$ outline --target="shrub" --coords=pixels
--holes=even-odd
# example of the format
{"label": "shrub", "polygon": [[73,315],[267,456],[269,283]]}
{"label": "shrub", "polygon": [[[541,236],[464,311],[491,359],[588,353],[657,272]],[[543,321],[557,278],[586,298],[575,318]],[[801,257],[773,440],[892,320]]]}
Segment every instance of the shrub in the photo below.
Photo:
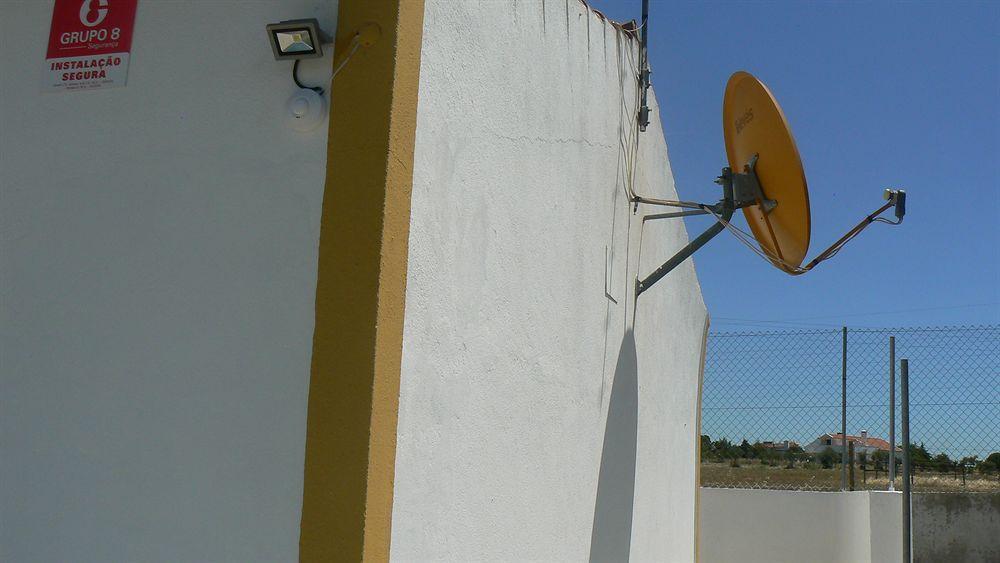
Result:
{"label": "shrub", "polygon": [[946,472],[951,469],[954,464],[954,462],[950,459],[948,455],[944,453],[940,453],[932,458],[932,462],[936,468],[940,472]]}
{"label": "shrub", "polygon": [[989,473],[1000,470],[1000,452],[993,452],[986,457],[979,465],[980,472],[985,473]]}
{"label": "shrub", "polygon": [[833,468],[835,463],[840,460],[841,455],[828,446],[824,451],[819,454],[818,459],[824,469],[829,469]]}

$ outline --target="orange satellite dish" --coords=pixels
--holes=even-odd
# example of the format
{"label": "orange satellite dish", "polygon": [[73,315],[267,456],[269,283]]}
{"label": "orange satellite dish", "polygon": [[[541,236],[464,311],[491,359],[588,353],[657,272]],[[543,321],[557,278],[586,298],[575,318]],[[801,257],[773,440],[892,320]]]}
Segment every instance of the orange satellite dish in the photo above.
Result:
{"label": "orange satellite dish", "polygon": [[[716,222],[645,278],[636,280],[636,298],[719,233],[727,229],[773,265],[792,275],[803,274],[834,255],[848,242],[874,221],[899,225],[905,213],[905,191],[886,189],[884,196],[887,202],[864,219],[806,265],[802,265],[810,244],[811,218],[807,185],[801,160],[785,116],[769,89],[751,74],[741,71],[731,75],[725,90],[723,109],[723,131],[729,165],[715,181],[723,187],[722,199],[714,204],[656,199],[629,194],[637,210],[639,203],[681,208],[685,211],[644,215],[643,221],[708,214],[714,215]],[[736,209],[742,209],[758,248],[746,234],[730,223]],[[896,220],[892,221],[878,216],[891,207],[895,207]]]}
{"label": "orange satellite dish", "polygon": [[741,208],[751,231],[763,250],[769,255],[778,259],[774,264],[793,275],[802,273],[798,268],[806,256],[810,241],[810,210],[807,184],[801,160],[785,116],[769,89],[751,74],[741,71],[731,75],[725,90],[723,109],[723,127],[726,150],[730,167],[739,173],[756,155],[755,172],[766,200]]}

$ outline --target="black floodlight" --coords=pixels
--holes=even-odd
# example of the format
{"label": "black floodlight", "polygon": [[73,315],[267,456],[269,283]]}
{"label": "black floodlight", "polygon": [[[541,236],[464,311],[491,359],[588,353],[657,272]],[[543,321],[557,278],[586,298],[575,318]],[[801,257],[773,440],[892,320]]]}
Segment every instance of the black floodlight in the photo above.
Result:
{"label": "black floodlight", "polygon": [[316,18],[289,20],[267,25],[266,27],[274,56],[276,60],[295,60],[322,57],[322,45],[325,40]]}

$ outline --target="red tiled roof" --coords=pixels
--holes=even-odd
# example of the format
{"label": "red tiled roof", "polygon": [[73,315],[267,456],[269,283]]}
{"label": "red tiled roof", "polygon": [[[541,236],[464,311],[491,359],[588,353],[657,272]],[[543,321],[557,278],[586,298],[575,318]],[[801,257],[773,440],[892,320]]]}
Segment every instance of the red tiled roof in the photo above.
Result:
{"label": "red tiled roof", "polygon": [[[849,435],[847,436],[848,442],[853,442],[856,444],[862,444],[868,447],[874,447],[883,451],[890,451],[890,445],[886,440],[869,436],[865,439],[859,436]],[[827,434],[832,438],[842,444],[843,442],[843,436],[840,432],[835,434]]]}

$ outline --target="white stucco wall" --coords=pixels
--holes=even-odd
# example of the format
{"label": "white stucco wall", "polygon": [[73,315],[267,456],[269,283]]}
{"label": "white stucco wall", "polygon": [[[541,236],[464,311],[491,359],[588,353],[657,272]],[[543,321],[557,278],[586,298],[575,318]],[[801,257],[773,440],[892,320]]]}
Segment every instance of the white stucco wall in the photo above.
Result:
{"label": "white stucco wall", "polygon": [[[626,199],[620,140],[634,115],[635,79],[619,70],[633,44],[579,2],[458,2],[427,0],[417,125],[391,552],[397,560],[635,560],[688,561],[694,559],[696,415],[699,367],[707,314],[690,260],[633,303],[635,275],[649,273],[687,240],[681,221],[641,223],[641,214],[659,211],[642,205],[634,216]],[[674,197],[675,190],[653,95],[653,124],[641,135],[636,163],[636,190],[646,195]]]}
{"label": "white stucco wall", "polygon": [[876,563],[901,561],[902,557],[902,532],[901,493],[880,491],[824,492],[703,488],[701,494],[700,519],[700,556],[703,563],[753,562]]}
{"label": "white stucco wall", "polygon": [[[297,17],[317,17],[327,30],[336,28],[336,0],[139,1],[127,88],[59,94],[40,94],[52,1],[0,2],[0,382],[0,561],[115,560],[294,560],[297,550],[319,217],[325,170],[326,126],[309,133],[294,132],[284,121],[284,103],[293,90],[290,63],[273,61],[264,24]],[[330,60],[304,63],[303,78],[311,81],[329,74]]]}

